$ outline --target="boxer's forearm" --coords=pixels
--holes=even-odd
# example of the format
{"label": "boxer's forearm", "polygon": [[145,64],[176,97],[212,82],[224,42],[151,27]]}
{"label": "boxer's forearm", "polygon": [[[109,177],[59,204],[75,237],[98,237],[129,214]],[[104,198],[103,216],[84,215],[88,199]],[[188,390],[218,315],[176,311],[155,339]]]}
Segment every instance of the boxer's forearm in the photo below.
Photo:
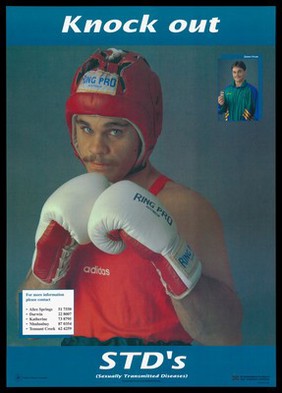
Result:
{"label": "boxer's forearm", "polygon": [[28,289],[32,289],[30,290],[37,289],[54,289],[58,288],[60,284],[59,282],[53,283],[48,284],[41,281],[33,274],[31,270],[28,273],[26,278],[19,289],[17,290],[20,292],[23,290]]}
{"label": "boxer's forearm", "polygon": [[226,285],[215,279],[202,275],[199,281],[193,290],[184,298],[180,300],[172,299],[173,304],[180,321],[185,330],[189,333],[192,338],[203,345],[241,345],[241,332],[242,312],[241,305],[236,294]]}

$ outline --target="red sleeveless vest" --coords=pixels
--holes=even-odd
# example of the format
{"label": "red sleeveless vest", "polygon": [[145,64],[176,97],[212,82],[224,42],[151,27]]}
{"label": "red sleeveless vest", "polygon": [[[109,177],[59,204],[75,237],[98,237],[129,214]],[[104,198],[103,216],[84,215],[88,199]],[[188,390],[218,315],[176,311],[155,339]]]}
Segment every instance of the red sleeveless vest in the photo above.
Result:
{"label": "red sleeveless vest", "polygon": [[[149,261],[143,259],[129,250],[124,250],[120,255],[110,255],[99,250],[92,243],[84,246],[79,246],[72,257],[71,268],[66,278],[65,288],[74,288],[74,296],[75,300],[74,317],[75,325],[74,336],[95,337],[104,342],[113,337],[119,337],[130,338],[135,337],[140,338],[147,342],[163,341],[167,342],[177,340],[187,343],[191,343],[192,339],[181,326],[169,297],[166,293],[156,269]],[[169,179],[161,174],[149,190],[152,194],[157,195]]]}

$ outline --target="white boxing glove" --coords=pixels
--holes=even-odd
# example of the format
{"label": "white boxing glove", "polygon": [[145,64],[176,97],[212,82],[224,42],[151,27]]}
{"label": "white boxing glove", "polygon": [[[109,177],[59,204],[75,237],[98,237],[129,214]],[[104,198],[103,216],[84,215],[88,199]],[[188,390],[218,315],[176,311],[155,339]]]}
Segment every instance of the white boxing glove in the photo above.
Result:
{"label": "white boxing glove", "polygon": [[160,276],[167,293],[173,298],[180,299],[187,295],[195,286],[201,275],[201,263],[184,239],[182,239],[178,233],[176,225],[170,214],[157,197],[145,189],[130,181],[124,180],[112,185],[100,195],[94,204],[88,223],[88,231],[91,241],[99,248],[106,253],[115,254],[122,252],[127,245],[134,248],[137,253],[152,262]]}
{"label": "white boxing glove", "polygon": [[94,203],[97,198],[109,185],[108,180],[100,174],[94,173],[88,173],[76,177],[70,180],[58,188],[47,200],[43,206],[40,217],[35,237],[35,249],[32,264],[32,270],[34,275],[43,283],[55,283],[67,274],[72,253],[78,244],[86,244],[90,242],[87,230],[87,225],[90,213]]}

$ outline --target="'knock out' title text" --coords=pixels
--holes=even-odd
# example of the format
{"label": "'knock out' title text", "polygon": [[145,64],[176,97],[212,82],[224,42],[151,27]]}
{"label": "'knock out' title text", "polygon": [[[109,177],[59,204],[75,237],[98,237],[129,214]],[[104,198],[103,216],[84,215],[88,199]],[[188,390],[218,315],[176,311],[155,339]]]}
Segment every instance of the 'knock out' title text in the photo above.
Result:
{"label": "'knock out' title text", "polygon": [[[75,16],[69,15],[65,16],[65,17],[62,29],[62,33],[98,33],[102,32],[109,33],[115,33],[119,31],[122,31],[129,34],[136,33],[156,33],[159,20],[151,18],[150,14],[144,14],[141,19],[130,19],[122,22],[120,19],[112,19],[104,21],[100,19],[86,19],[79,15]],[[168,31],[175,34],[184,32],[193,33],[218,33],[219,29],[220,19],[217,17],[213,17],[209,19],[193,19],[189,20],[183,19],[177,19],[168,24]]]}

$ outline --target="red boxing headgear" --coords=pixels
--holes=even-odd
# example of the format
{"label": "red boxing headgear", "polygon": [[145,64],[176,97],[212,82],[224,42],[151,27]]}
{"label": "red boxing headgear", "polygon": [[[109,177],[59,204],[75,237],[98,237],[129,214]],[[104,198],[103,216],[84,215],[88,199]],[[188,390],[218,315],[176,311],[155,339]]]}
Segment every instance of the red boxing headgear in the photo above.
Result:
{"label": "red boxing headgear", "polygon": [[128,120],[136,129],[142,142],[142,146],[140,154],[134,168],[144,165],[151,153],[161,132],[162,124],[162,92],[160,82],[158,76],[152,70],[143,56],[138,53],[115,49],[108,49],[104,51],[98,50],[77,70],[72,83],[70,96],[67,101],[66,106],[66,118],[71,138],[71,142],[77,155],[73,122],[73,116],[78,114],[93,115],[97,115],[109,117],[118,117]]}

